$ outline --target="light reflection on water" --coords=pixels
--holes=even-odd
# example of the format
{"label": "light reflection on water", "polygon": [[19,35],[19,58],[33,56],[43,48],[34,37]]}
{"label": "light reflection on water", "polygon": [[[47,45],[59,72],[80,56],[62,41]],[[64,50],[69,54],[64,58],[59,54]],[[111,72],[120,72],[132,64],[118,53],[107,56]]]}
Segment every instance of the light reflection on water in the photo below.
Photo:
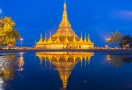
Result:
{"label": "light reflection on water", "polygon": [[0,54],[0,90],[75,90],[73,89],[80,90],[95,90],[99,89],[104,90],[132,90],[132,76],[131,78],[132,72],[132,65],[131,60],[132,62],[132,56],[130,55],[119,55],[105,54],[101,54],[90,52],[41,52],[33,53],[35,52],[30,53],[26,53],[20,52],[21,53]]}

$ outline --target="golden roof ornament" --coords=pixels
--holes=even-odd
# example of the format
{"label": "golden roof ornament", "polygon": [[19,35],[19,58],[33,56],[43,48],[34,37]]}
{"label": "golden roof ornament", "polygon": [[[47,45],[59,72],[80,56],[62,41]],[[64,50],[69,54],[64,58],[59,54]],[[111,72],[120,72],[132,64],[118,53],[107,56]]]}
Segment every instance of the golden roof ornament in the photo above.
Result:
{"label": "golden roof ornament", "polygon": [[48,42],[51,43],[52,42],[51,37],[51,29],[50,32],[50,36]]}
{"label": "golden roof ornament", "polygon": [[54,41],[60,43],[60,40],[59,35],[58,33],[57,39]]}
{"label": "golden roof ornament", "polygon": [[86,31],[85,34],[84,42],[87,42],[86,37]]}
{"label": "golden roof ornament", "polygon": [[40,38],[39,42],[42,42],[43,40],[42,33],[40,34]]}
{"label": "golden roof ornament", "polygon": [[81,36],[80,41],[82,42],[83,41],[82,38],[82,33],[81,31]]}
{"label": "golden roof ornament", "polygon": [[44,43],[46,43],[46,31],[45,34]]}
{"label": "golden roof ornament", "polygon": [[[73,42],[76,42],[76,38],[74,34]],[[75,31],[74,30],[74,32],[75,32]]]}
{"label": "golden roof ornament", "polygon": [[91,42],[89,33],[88,36],[88,42]]}
{"label": "golden roof ornament", "polygon": [[66,35],[65,42],[65,43],[69,43],[68,37]]}

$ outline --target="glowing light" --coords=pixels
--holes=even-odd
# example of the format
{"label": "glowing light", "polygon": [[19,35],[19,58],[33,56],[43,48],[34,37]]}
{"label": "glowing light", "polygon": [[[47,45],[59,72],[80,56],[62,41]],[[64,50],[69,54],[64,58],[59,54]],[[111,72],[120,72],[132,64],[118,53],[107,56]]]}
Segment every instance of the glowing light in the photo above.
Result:
{"label": "glowing light", "polygon": [[110,38],[106,38],[106,41],[110,41],[111,39]]}
{"label": "glowing light", "polygon": [[23,39],[24,38],[20,38],[21,42]]}
{"label": "glowing light", "polygon": [[2,13],[2,10],[0,8],[0,13]]}

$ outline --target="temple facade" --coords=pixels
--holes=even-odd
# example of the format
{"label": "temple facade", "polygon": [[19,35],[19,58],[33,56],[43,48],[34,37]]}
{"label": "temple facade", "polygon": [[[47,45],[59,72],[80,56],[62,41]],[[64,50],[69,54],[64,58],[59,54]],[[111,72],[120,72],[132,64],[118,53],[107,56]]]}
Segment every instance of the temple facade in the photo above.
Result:
{"label": "temple facade", "polygon": [[46,38],[46,34],[45,32],[45,36],[44,40],[42,34],[40,34],[40,39],[36,44],[36,48],[39,49],[90,49],[94,48],[94,44],[95,43],[91,42],[89,33],[87,38],[86,36],[86,32],[85,34],[84,41],[82,38],[82,34],[81,32],[81,37],[78,37],[72,29],[71,25],[68,20],[67,12],[66,8],[67,6],[65,2],[64,4],[64,8],[62,17],[62,21],[60,23],[57,31],[52,36],[51,34],[51,30],[50,33],[50,37],[48,38]]}

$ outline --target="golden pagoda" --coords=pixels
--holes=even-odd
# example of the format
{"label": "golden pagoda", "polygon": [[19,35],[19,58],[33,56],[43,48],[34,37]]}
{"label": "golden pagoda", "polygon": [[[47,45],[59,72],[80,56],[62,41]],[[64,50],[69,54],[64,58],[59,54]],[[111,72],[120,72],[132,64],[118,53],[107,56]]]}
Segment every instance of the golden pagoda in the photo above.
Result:
{"label": "golden pagoda", "polygon": [[92,41],[91,43],[90,37],[90,35],[87,41],[86,37],[86,33],[85,36],[84,40],[82,40],[82,35],[81,33],[81,38],[78,37],[73,30],[72,31],[71,25],[68,20],[67,12],[66,7],[67,9],[66,1],[64,4],[64,8],[62,18],[62,20],[59,25],[58,29],[55,34],[51,35],[51,30],[50,33],[50,37],[46,39],[46,35],[43,41],[42,35],[41,33],[39,42],[37,42],[35,47],[38,49],[92,49],[94,47],[94,43]]}
{"label": "golden pagoda", "polygon": [[[90,63],[90,58],[95,54],[92,52],[37,52],[36,55],[41,61],[40,61],[41,63],[42,59],[45,59],[45,61],[48,60],[53,64],[55,65],[58,72],[59,72],[60,78],[61,79],[63,84],[63,88],[66,89],[68,81],[68,79],[70,75],[73,68],[78,62],[83,60],[87,60],[88,64]],[[86,61],[85,64],[86,66]]]}

